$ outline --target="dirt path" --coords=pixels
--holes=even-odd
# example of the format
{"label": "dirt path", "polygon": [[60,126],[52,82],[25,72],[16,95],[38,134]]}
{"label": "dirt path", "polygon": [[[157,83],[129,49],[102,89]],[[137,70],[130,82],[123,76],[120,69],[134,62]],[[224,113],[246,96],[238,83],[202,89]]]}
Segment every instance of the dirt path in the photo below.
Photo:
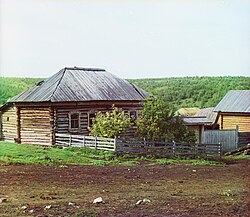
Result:
{"label": "dirt path", "polygon": [[[22,165],[0,166],[0,197],[7,197],[7,202],[0,204],[0,216],[113,216],[167,216],[171,217],[190,216],[247,216],[250,211],[250,166],[248,160],[233,161],[224,166],[210,166],[178,165],[152,166],[145,164],[135,167],[113,166],[102,167],[94,166],[84,166],[70,165],[63,167],[56,165],[45,166],[41,165]],[[98,197],[102,197],[105,202],[104,204],[92,204],[93,200]],[[148,199],[152,202],[147,202],[136,206],[137,201],[144,198]]]}

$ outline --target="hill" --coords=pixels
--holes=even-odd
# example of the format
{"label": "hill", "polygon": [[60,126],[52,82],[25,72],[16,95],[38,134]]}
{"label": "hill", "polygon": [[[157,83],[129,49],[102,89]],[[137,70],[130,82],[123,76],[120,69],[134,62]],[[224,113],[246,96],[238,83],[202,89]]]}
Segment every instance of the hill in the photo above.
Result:
{"label": "hill", "polygon": [[8,99],[14,96],[31,87],[43,79],[39,78],[24,78],[4,77],[0,77],[0,105],[5,104]]}
{"label": "hill", "polygon": [[193,77],[171,78],[149,79],[139,79],[129,80],[129,81],[151,93],[155,95],[159,95],[163,97],[177,108],[186,107],[197,107],[201,108],[208,107],[212,107],[216,106],[219,102],[229,90],[237,90],[250,89],[250,77],[245,77],[220,76],[216,77]]}
{"label": "hill", "polygon": [[[194,77],[172,78],[144,79],[129,79],[129,81],[142,88],[152,94],[162,96],[176,108],[185,107],[212,107],[217,105],[217,104],[229,90],[235,90],[250,89],[250,77],[238,77],[224,76],[222,77]],[[14,78],[0,77],[0,104],[4,104],[8,99],[25,90],[44,79],[40,78]]]}

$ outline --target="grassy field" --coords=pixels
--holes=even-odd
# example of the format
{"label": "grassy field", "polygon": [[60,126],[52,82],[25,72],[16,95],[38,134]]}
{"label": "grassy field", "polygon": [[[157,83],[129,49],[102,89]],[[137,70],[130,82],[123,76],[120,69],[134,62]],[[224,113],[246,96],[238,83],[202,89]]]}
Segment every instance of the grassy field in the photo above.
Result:
{"label": "grassy field", "polygon": [[164,165],[178,163],[190,163],[194,165],[209,165],[222,164],[222,161],[214,161],[202,159],[172,159],[160,158],[148,157],[140,156],[142,157],[128,155],[118,156],[113,152],[109,151],[104,151],[96,150],[88,148],[78,148],[70,147],[66,148],[56,147],[49,147],[35,146],[22,144],[18,144],[6,142],[0,142],[0,163],[5,164],[70,164],[93,165],[98,165],[102,166],[109,165],[118,165],[131,166],[139,164],[142,162],[145,162],[151,164],[157,164]]}

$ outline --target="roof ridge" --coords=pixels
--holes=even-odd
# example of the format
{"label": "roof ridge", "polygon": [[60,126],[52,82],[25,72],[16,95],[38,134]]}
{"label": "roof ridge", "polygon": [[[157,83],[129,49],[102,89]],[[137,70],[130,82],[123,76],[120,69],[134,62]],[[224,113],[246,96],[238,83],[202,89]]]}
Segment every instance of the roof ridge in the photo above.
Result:
{"label": "roof ridge", "polygon": [[55,89],[51,95],[49,102],[50,101],[51,101],[53,97],[54,94],[58,88],[58,87],[62,80],[65,74],[67,68],[65,67],[62,75],[55,88]]}
{"label": "roof ridge", "polygon": [[140,96],[144,98],[144,97],[140,92],[137,87],[137,86],[132,83],[129,82],[129,84],[131,84],[135,90],[139,93]]}
{"label": "roof ridge", "polygon": [[97,68],[91,68],[85,67],[87,68],[83,67],[79,67],[73,66],[75,67],[65,67],[65,70],[77,70],[92,71],[107,71],[105,69]]}

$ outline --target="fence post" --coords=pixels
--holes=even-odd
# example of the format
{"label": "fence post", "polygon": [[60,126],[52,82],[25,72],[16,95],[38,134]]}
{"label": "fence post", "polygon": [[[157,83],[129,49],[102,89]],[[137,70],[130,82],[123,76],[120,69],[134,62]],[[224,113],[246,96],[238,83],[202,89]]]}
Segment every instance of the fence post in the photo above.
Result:
{"label": "fence post", "polygon": [[194,154],[193,152],[194,158],[197,158],[198,154],[198,147],[199,143],[195,143],[194,146]]}
{"label": "fence post", "polygon": [[83,147],[85,147],[85,136],[83,136]]}
{"label": "fence post", "polygon": [[239,128],[237,124],[236,126],[235,134],[235,138],[236,148],[238,148],[239,147],[238,142],[238,136]]}
{"label": "fence post", "polygon": [[116,152],[117,146],[116,148],[117,144],[117,137],[115,135],[114,140],[114,152]]}
{"label": "fence post", "polygon": [[146,145],[147,147],[146,139],[144,137],[144,149],[146,154],[147,154],[147,150]]}
{"label": "fence post", "polygon": [[218,149],[219,153],[220,158],[221,156],[222,146],[220,142],[219,144],[219,151]]}
{"label": "fence post", "polygon": [[175,156],[175,154],[176,144],[174,140],[173,141],[173,149],[172,147],[173,151],[173,156]]}
{"label": "fence post", "polygon": [[72,135],[70,133],[69,138],[69,146],[71,146],[72,140]]}
{"label": "fence post", "polygon": [[97,149],[97,137],[95,137],[95,149]]}

